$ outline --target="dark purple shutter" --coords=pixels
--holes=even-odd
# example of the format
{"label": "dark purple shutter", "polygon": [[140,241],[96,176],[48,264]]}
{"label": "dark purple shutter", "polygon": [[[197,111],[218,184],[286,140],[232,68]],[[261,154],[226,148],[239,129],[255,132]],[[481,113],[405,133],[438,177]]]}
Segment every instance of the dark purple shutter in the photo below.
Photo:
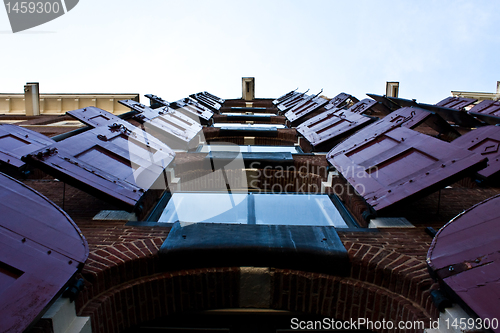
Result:
{"label": "dark purple shutter", "polygon": [[54,143],[54,141],[44,135],[16,125],[0,125],[0,161],[19,168],[25,164],[20,158],[25,155]]}
{"label": "dark purple shutter", "polygon": [[361,130],[337,146],[328,153],[327,159],[372,206],[377,210],[381,210],[399,202],[424,193],[433,191],[466,174],[484,167],[485,158],[479,155],[451,144],[409,129],[411,123],[418,122],[418,117],[426,112],[410,108],[406,108],[398,113],[394,112],[385,118]]}
{"label": "dark purple shutter", "polygon": [[371,123],[374,119],[369,117],[342,109],[335,108],[329,111],[326,111],[306,121],[297,127],[297,131],[303,135],[305,139],[309,141],[311,145],[316,146],[326,141],[340,138]]}
{"label": "dark purple shutter", "polygon": [[298,104],[299,103],[312,97],[309,96],[305,94],[307,93],[299,93],[277,105],[277,108],[281,111],[279,112],[284,112],[292,108]]}
{"label": "dark purple shutter", "polygon": [[[440,283],[448,287],[471,309],[480,317],[484,319],[495,320],[500,319],[500,307],[497,306],[500,293],[500,285],[498,281],[500,274],[500,235],[499,231],[500,219],[500,194],[480,203],[469,209],[451,221],[441,229],[434,238],[427,255],[427,260],[430,270]],[[500,328],[497,321],[492,327],[494,332],[500,332]]]}
{"label": "dark purple shutter", "polygon": [[359,101],[352,96],[348,94],[344,93],[340,93],[329,101],[329,103],[324,108],[329,110],[329,109],[342,107],[344,103],[350,99],[354,102],[358,102]]}
{"label": "dark purple shutter", "polygon": [[177,101],[170,104],[176,111],[179,111],[191,117],[195,117],[194,119],[200,118],[204,120],[208,120],[211,119],[214,113],[208,108],[204,106],[200,103],[193,99],[188,97]]}
{"label": "dark purple shutter", "polygon": [[107,125],[112,122],[122,122],[123,120],[113,114],[99,108],[90,106],[88,107],[70,111],[66,113],[79,120],[89,126],[96,127]]}
{"label": "dark purple shutter", "polygon": [[478,100],[476,99],[469,98],[455,97],[448,97],[437,103],[435,104],[438,106],[456,109],[459,110],[463,109],[463,108],[472,104]]}
{"label": "dark purple shutter", "polygon": [[297,120],[314,111],[317,110],[327,104],[329,101],[319,96],[317,97],[301,101],[294,106],[285,113],[285,117],[291,122],[297,121]]}
{"label": "dark purple shutter", "polygon": [[175,147],[175,143],[168,139],[176,141],[188,146],[197,144],[195,138],[202,129],[200,123],[185,115],[168,107],[153,109],[138,102],[131,100],[121,100],[120,103],[132,109],[141,112],[135,117],[144,123],[143,126],[145,130],[155,136],[169,146]]}
{"label": "dark purple shutter", "polygon": [[201,92],[194,94],[190,95],[190,97],[196,100],[203,105],[214,111],[218,112],[222,106],[222,105],[226,101],[222,99],[207,92]]}
{"label": "dark purple shutter", "polygon": [[27,328],[62,290],[72,276],[82,267],[88,256],[88,245],[80,231],[71,219],[58,207],[46,198],[25,185],[7,176],[0,174],[0,237],[0,332],[22,332]]}
{"label": "dark purple shutter", "polygon": [[485,100],[475,106],[471,109],[470,109],[469,113],[475,117],[489,124],[495,125],[496,124],[500,124],[500,101]]}
{"label": "dark purple shutter", "polygon": [[273,104],[276,105],[280,104],[288,100],[297,96],[298,95],[300,95],[300,93],[299,93],[294,90],[295,91],[290,91],[290,92],[284,95],[283,95],[278,98],[274,100],[273,99]]}
{"label": "dark purple shutter", "polygon": [[129,210],[133,208],[142,196],[163,173],[163,169],[173,160],[175,153],[167,146],[145,132],[120,119],[121,122],[106,126],[101,126],[58,142],[50,146],[25,157],[27,161],[54,176],[99,197],[102,197]]}
{"label": "dark purple shutter", "polygon": [[486,178],[490,177],[496,174],[500,171],[500,148],[499,150],[500,142],[500,126],[484,126],[471,131],[452,141],[452,143],[458,147],[464,148],[488,158],[487,167],[479,171],[477,173]]}

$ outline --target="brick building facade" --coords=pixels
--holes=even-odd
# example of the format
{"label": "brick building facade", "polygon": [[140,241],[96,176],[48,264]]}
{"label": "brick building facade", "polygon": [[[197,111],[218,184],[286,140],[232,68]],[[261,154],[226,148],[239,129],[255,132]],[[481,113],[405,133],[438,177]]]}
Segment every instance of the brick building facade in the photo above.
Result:
{"label": "brick building facade", "polygon": [[[84,281],[84,287],[75,302],[77,316],[90,317],[92,332],[153,332],[152,327],[174,327],[179,317],[185,327],[228,327],[236,331],[246,331],[238,316],[248,316],[255,332],[290,328],[290,318],[333,318],[341,322],[364,317],[370,321],[414,322],[419,321],[427,323],[438,318],[439,312],[430,295],[431,291],[439,288],[428,273],[426,258],[432,238],[426,231],[427,226],[437,230],[462,211],[500,192],[500,187],[491,182],[479,186],[468,177],[440,190],[400,205],[384,213],[384,217],[405,217],[414,227],[366,228],[370,222],[366,217],[367,203],[357,195],[342,197],[342,202],[361,228],[337,229],[337,233],[346,251],[350,262],[347,274],[335,274],[335,267],[329,261],[313,263],[319,268],[308,271],[284,267],[248,267],[244,265],[204,267],[171,268],[168,256],[160,256],[160,248],[169,235],[171,225],[162,226],[151,223],[131,222],[127,219],[94,220],[95,215],[104,210],[121,210],[107,202],[43,173],[37,171],[22,181],[64,209],[79,227],[89,244],[89,257],[79,275]],[[328,181],[329,165],[324,152],[294,155],[293,165],[298,168],[305,165],[308,171],[270,180],[285,185],[298,180],[311,188],[318,189]],[[251,140],[252,145],[285,146],[300,144],[296,128],[280,129],[275,137],[222,136],[215,127],[203,127],[206,142],[228,142],[242,145]],[[199,165],[206,154],[199,155],[176,151],[176,166],[187,165],[176,177],[189,177],[202,169]],[[232,107],[264,107],[267,113],[278,113],[271,100],[256,99],[249,101],[225,100],[220,116]],[[58,127],[46,132],[50,122],[47,115],[42,125],[33,129],[51,136],[75,129]],[[52,327],[42,318],[29,332],[52,332]],[[350,184],[338,173],[324,191],[332,191],[332,184],[338,183],[347,188]],[[371,331],[422,332],[423,328],[385,330],[377,327],[369,327]],[[284,116],[276,116],[270,123],[287,123]],[[36,124],[40,118],[27,119],[24,124]],[[419,130],[424,133],[433,132],[425,126]],[[61,116],[53,119],[58,121],[69,116]],[[334,273],[324,273],[323,267]],[[228,177],[239,177],[237,173]]]}

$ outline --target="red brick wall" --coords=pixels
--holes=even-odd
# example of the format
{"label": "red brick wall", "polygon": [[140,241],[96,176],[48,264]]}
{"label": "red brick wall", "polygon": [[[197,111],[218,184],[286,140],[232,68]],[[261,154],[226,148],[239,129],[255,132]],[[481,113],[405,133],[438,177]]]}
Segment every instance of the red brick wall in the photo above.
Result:
{"label": "red brick wall", "polygon": [[160,273],[133,280],[110,289],[98,295],[80,311],[80,315],[90,316],[92,321],[92,332],[119,332],[134,325],[178,312],[190,310],[195,310],[238,307],[237,291],[238,270],[234,268],[219,268],[166,273]]}
{"label": "red brick wall", "polygon": [[[410,321],[423,320],[428,322],[429,318],[428,312],[424,311],[420,305],[401,295],[385,288],[352,278],[342,278],[311,273],[284,271],[280,270],[275,272],[275,291],[273,308],[319,314],[338,320],[346,320],[362,318],[372,321]],[[399,333],[400,330],[393,330]]]}
{"label": "red brick wall", "polygon": [[[154,241],[139,241],[117,245],[93,251],[82,274],[86,281],[86,287],[77,301],[78,315],[92,317],[93,332],[117,332],[134,325],[170,314],[181,311],[238,307],[239,268],[213,268],[168,272],[168,262],[161,262],[157,254],[161,239]],[[374,246],[361,245],[346,240],[345,244],[352,262],[351,277],[338,277],[329,275],[280,269],[275,269],[272,282],[271,308],[317,314],[346,320],[360,317],[372,320],[421,320],[438,315],[429,298],[429,290],[433,285],[423,261],[413,257]]]}

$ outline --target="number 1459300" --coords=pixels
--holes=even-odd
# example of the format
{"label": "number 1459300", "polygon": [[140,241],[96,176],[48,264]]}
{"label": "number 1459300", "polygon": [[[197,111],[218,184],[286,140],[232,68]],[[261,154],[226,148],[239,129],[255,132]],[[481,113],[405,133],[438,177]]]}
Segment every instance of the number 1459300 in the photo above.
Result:
{"label": "number 1459300", "polygon": [[8,2],[5,4],[8,14],[13,13],[18,13],[22,14],[29,13],[33,14],[34,13],[47,13],[45,14],[52,13],[57,14],[60,10],[60,6],[59,2],[47,2],[49,1],[42,2]]}

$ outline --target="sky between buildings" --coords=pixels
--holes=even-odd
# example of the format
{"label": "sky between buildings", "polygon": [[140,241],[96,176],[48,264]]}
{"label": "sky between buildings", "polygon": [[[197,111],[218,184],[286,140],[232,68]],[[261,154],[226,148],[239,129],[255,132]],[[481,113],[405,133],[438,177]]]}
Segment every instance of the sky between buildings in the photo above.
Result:
{"label": "sky between buildings", "polygon": [[50,22],[23,32],[12,34],[5,9],[0,11],[1,68],[0,75],[0,93],[21,93],[25,82],[39,81],[41,93],[138,93],[142,95],[152,93],[172,102],[193,93],[206,90],[223,98],[241,98],[241,77],[256,77],[256,97],[275,98],[295,88],[317,94],[323,87],[325,96],[333,97],[342,91],[364,99],[366,93],[385,94],[385,81],[400,81],[400,98],[416,98],[418,102],[435,103],[450,95],[451,90],[494,92],[500,76],[500,1],[493,0],[449,1],[416,0],[412,1],[358,0],[351,1],[231,0],[170,1],[164,0],[81,0],[73,10]]}

